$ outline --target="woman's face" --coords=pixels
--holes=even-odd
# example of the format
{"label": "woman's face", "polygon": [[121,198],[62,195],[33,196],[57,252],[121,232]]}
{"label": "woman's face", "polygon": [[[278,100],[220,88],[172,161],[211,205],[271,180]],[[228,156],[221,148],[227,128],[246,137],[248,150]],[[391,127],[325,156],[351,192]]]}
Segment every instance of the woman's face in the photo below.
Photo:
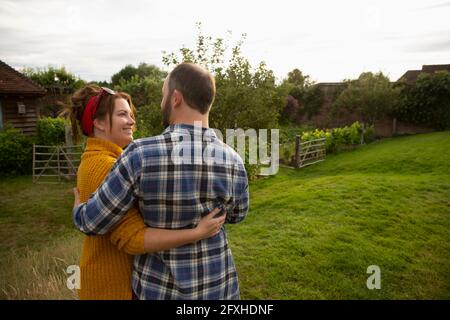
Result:
{"label": "woman's face", "polygon": [[130,143],[133,139],[133,130],[135,123],[135,121],[132,116],[132,112],[130,107],[128,103],[125,99],[121,98],[116,98],[115,103],[114,110],[111,116],[112,122],[112,126],[110,126],[108,116],[104,123],[105,127],[105,131],[104,132],[106,136],[105,138],[123,148]]}

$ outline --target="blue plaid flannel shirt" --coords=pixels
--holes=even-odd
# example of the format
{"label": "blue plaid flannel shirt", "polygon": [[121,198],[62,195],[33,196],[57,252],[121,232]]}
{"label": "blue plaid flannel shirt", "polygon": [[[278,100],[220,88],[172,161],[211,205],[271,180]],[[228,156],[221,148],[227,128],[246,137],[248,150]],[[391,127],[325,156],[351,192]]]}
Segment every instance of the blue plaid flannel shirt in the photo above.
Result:
{"label": "blue plaid flannel shirt", "polygon": [[[73,210],[74,222],[78,229],[88,235],[104,234],[111,230],[134,204],[138,205],[145,222],[150,227],[170,229],[194,228],[201,218],[217,207],[222,207],[226,213],[226,223],[237,223],[243,220],[247,214],[249,205],[248,180],[242,159],[233,149],[217,138],[214,130],[182,124],[169,126],[161,135],[136,140],[130,144],[119,158],[103,183],[87,201]],[[225,228],[223,226],[218,235],[190,244],[164,251],[134,257],[133,278],[133,290],[139,299],[239,299],[240,295],[237,275]]]}

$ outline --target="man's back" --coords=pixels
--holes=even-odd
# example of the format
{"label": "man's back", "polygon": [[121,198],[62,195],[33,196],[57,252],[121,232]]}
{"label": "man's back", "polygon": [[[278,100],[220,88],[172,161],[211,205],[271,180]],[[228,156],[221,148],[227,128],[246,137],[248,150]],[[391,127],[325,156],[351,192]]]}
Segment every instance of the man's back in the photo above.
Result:
{"label": "man's back", "polygon": [[[159,136],[137,140],[130,145],[125,152],[125,158],[120,158],[117,165],[112,171],[116,173],[109,183],[113,190],[126,189],[128,181],[132,181],[132,189],[146,224],[152,227],[171,229],[193,228],[202,217],[217,207],[222,207],[227,214],[226,223],[237,223],[244,219],[248,210],[248,184],[246,172],[241,158],[235,151],[217,138],[213,130],[187,125],[171,125]],[[133,288],[139,299],[239,299],[239,290],[236,271],[224,227],[218,235],[198,242],[169,250],[135,257],[133,276]],[[120,207],[120,203],[113,204]]]}

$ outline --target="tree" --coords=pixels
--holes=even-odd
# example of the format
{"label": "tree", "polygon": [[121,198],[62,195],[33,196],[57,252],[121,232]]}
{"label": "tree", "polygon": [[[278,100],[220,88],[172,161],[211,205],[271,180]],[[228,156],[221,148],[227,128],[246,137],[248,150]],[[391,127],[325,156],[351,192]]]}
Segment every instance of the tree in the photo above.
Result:
{"label": "tree", "polygon": [[193,62],[201,65],[214,74],[216,85],[216,98],[210,114],[210,122],[212,127],[220,129],[223,133],[228,128],[256,129],[277,127],[279,112],[284,103],[285,92],[276,86],[274,73],[267,68],[263,61],[253,70],[249,61],[242,54],[242,46],[246,36],[244,33],[241,38],[231,49],[231,57],[226,61],[229,45],[229,41],[222,38],[214,39],[210,36],[203,36],[201,29],[201,23],[197,24],[198,32],[197,41],[195,49],[183,47],[176,53],[164,53],[163,62],[168,66],[175,65],[181,62]]}
{"label": "tree", "polygon": [[421,74],[413,85],[402,84],[402,91],[403,97],[402,102],[396,112],[400,120],[408,121],[419,125],[423,125],[441,130],[450,129],[450,73],[446,71],[441,71],[433,74]]}
{"label": "tree", "polygon": [[127,80],[121,79],[118,85],[114,85],[114,90],[118,91],[122,91],[128,93],[132,98],[134,105],[139,108],[145,105],[149,105],[154,104],[160,105],[162,98],[162,92],[163,80],[159,80],[153,79],[149,77],[139,78],[139,75],[134,75],[131,79]]}
{"label": "tree", "polygon": [[312,83],[309,75],[303,75],[302,71],[301,72],[298,68],[295,69],[288,73],[288,78],[287,76],[286,82],[294,85],[301,88],[304,88],[311,85]]}
{"label": "tree", "polygon": [[294,122],[299,123],[305,114],[309,119],[320,111],[320,109],[323,103],[323,94],[319,87],[315,86],[309,75],[304,75],[299,69],[295,69],[288,73],[288,77],[284,80],[282,85],[286,86],[289,94],[286,104],[282,112],[282,119],[286,122]]}
{"label": "tree", "polygon": [[163,71],[155,65],[151,65],[143,62],[136,67],[131,64],[127,65],[118,72],[111,77],[111,82],[113,86],[119,85],[121,81],[126,81],[124,82],[131,81],[135,76],[139,79],[143,79],[148,78],[158,81],[163,81],[167,75],[167,73]]}
{"label": "tree", "polygon": [[38,68],[25,68],[21,71],[33,81],[43,87],[50,91],[57,93],[72,93],[86,84],[86,82],[65,69],[64,65],[63,67],[57,67],[50,66],[42,69]]}
{"label": "tree", "polygon": [[[80,88],[87,84],[85,81],[66,70],[64,66],[58,67],[49,66],[46,68],[25,68],[21,71],[33,81],[47,90],[47,94],[43,100],[43,106],[40,110],[41,112],[41,116],[50,116],[56,118],[61,111],[61,107],[64,103],[68,103],[68,96]],[[58,100],[64,100],[62,102]]]}
{"label": "tree", "polygon": [[374,74],[370,72],[365,72],[360,75],[358,79],[345,81],[348,87],[341,93],[332,105],[334,115],[344,109],[350,112],[356,112],[360,114],[363,122],[373,124],[377,120],[386,115],[393,115],[400,101],[400,89],[392,85],[388,77],[382,74],[381,72]]}
{"label": "tree", "polygon": [[302,113],[307,115],[308,119],[311,119],[311,117],[319,113],[324,101],[323,91],[316,85],[310,85],[305,88],[303,95],[303,106]]}

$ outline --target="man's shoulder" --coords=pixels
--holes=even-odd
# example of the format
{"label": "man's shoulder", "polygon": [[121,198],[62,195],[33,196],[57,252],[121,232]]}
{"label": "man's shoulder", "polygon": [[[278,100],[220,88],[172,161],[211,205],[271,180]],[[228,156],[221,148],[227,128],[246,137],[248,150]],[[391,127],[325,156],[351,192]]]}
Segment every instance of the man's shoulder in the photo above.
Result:
{"label": "man's shoulder", "polygon": [[135,154],[142,158],[151,158],[163,156],[166,156],[168,152],[168,146],[172,143],[172,138],[170,134],[166,132],[155,136],[136,139],[128,145],[127,150],[129,154]]}
{"label": "man's shoulder", "polygon": [[242,158],[239,154],[239,153],[235,151],[232,147],[221,140],[219,139],[218,138],[216,143],[219,144],[224,151],[228,156],[227,159],[231,160],[233,164],[238,166],[244,168],[244,162]]}
{"label": "man's shoulder", "polygon": [[147,137],[137,139],[133,140],[133,142],[132,143],[139,147],[143,147],[141,146],[156,144],[160,142],[164,135],[163,134],[159,134],[161,135],[158,135]]}
{"label": "man's shoulder", "polygon": [[132,150],[139,152],[156,152],[160,149],[158,147],[163,144],[167,142],[167,138],[168,138],[167,134],[162,134],[158,135],[149,137],[141,138],[134,140],[130,144],[126,149],[130,148],[130,152]]}

